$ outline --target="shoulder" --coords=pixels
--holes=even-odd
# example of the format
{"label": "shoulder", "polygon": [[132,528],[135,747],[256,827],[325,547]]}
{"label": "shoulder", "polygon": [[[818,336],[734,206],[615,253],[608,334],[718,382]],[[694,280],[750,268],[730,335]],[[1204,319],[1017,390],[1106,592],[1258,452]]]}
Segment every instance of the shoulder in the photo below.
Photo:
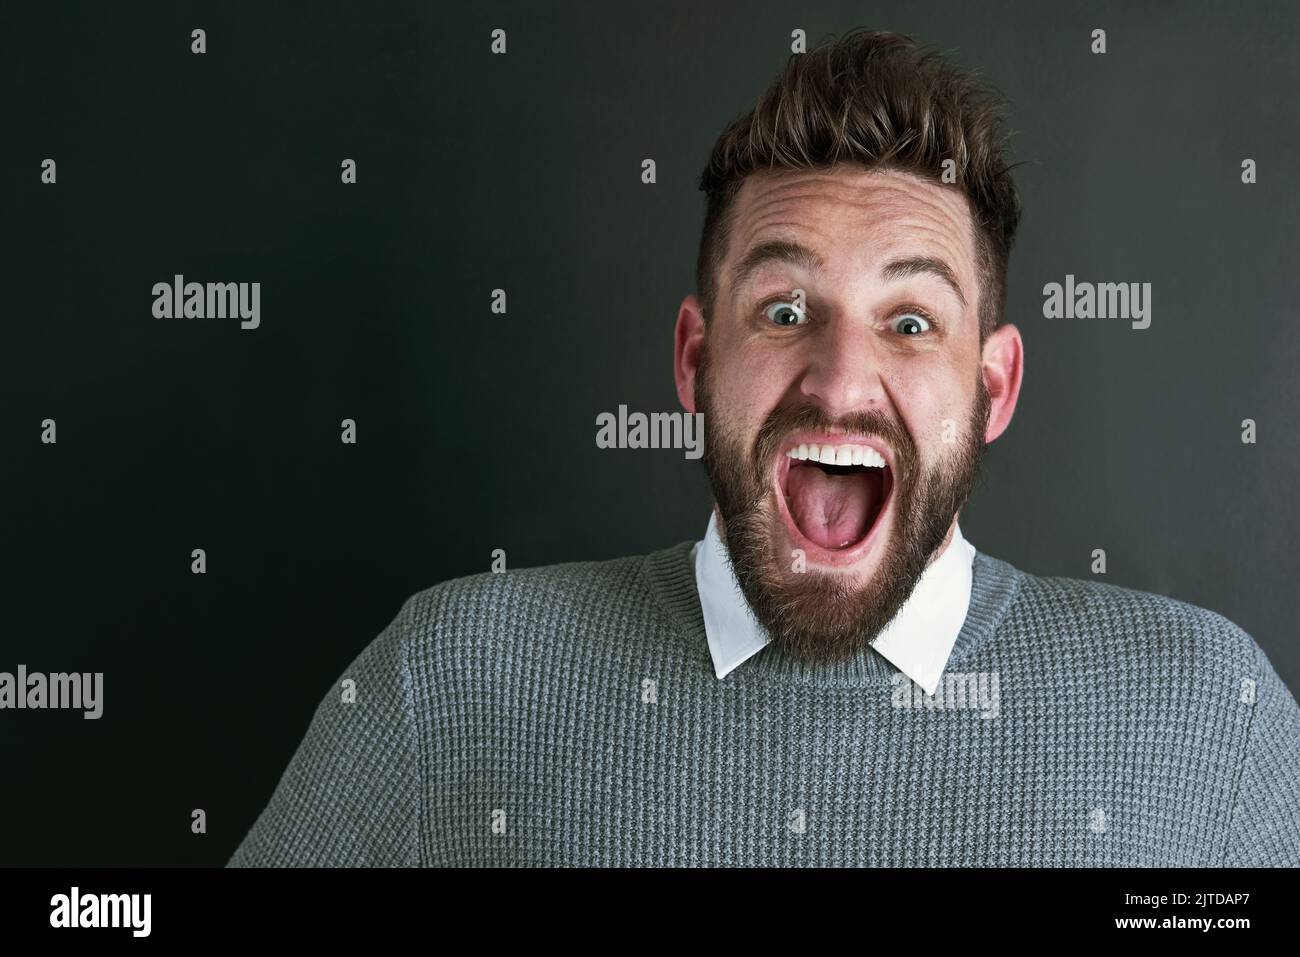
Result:
{"label": "shoulder", "polygon": [[447,580],[413,594],[406,600],[401,611],[402,629],[411,653],[431,653],[472,647],[481,651],[487,646],[560,636],[577,639],[585,629],[601,628],[614,633],[647,613],[654,603],[652,585],[644,567],[654,554],[626,556],[608,560],[569,562],[480,573]]}
{"label": "shoulder", "polygon": [[1238,680],[1248,678],[1268,664],[1261,647],[1242,627],[1218,612],[1167,596],[1103,582],[1059,576],[1042,576],[1019,571],[1019,584],[1011,610],[1012,622],[1053,643],[1061,652],[1083,658],[1100,658],[1117,665],[1130,665],[1140,673],[1174,668],[1165,675],[1183,674],[1190,679]]}

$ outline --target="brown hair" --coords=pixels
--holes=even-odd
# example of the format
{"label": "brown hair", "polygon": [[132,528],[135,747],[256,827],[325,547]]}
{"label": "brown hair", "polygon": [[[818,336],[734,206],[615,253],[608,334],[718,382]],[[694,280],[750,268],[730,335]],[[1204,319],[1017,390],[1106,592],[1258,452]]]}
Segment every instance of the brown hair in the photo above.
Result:
{"label": "brown hair", "polygon": [[[961,192],[968,198],[974,221],[981,283],[980,336],[982,340],[999,324],[1005,297],[1007,263],[1020,215],[1019,199],[1002,153],[1004,139],[999,100],[971,74],[962,72],[906,35],[858,30],[803,54],[793,54],[784,69],[750,112],[733,121],[718,139],[699,181],[708,201],[697,263],[697,287],[706,320],[714,305],[729,232],[728,211],[746,175],[763,169],[827,169],[842,161],[870,168],[905,170]],[[953,159],[956,183],[942,183],[943,161]]]}

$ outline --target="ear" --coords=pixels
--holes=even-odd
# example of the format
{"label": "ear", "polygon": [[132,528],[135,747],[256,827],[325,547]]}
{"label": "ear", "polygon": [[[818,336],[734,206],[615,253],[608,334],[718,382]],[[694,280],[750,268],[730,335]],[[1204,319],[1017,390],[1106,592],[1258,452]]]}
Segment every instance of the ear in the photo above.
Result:
{"label": "ear", "polygon": [[1023,345],[1019,331],[1014,325],[1005,324],[996,328],[985,341],[982,352],[982,374],[984,383],[990,397],[989,418],[984,441],[989,444],[999,437],[1007,428],[1015,411],[1021,384],[1023,369]]}
{"label": "ear", "polygon": [[688,413],[695,413],[695,380],[699,358],[706,332],[700,302],[695,294],[689,294],[681,303],[675,329],[674,370],[677,394],[681,404]]}

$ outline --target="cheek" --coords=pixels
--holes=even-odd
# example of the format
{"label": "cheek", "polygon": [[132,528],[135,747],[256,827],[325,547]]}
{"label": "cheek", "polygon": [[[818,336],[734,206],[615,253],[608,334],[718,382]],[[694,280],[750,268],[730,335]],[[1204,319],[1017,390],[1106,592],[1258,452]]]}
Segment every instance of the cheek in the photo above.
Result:
{"label": "cheek", "polygon": [[923,464],[932,465],[947,458],[959,444],[966,431],[973,396],[973,383],[965,383],[950,369],[937,367],[932,370],[911,370],[896,380],[893,391],[903,425],[913,437]]}
{"label": "cheek", "polygon": [[740,428],[747,434],[753,434],[772,411],[780,405],[783,397],[789,390],[795,367],[787,367],[788,363],[781,355],[774,355],[769,351],[743,348],[732,351],[730,359],[715,362],[713,374],[718,411],[726,420],[725,424],[732,429]]}

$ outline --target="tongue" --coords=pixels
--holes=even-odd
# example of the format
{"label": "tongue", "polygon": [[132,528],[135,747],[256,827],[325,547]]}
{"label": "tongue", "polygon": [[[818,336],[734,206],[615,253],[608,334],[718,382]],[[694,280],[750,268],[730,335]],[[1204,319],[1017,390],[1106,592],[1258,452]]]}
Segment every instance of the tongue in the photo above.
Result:
{"label": "tongue", "polygon": [[800,531],[808,538],[824,548],[841,548],[860,541],[870,528],[870,523],[881,503],[880,479],[863,468],[844,474],[828,474],[816,465],[798,465],[790,468],[786,481],[787,503],[791,514]]}

